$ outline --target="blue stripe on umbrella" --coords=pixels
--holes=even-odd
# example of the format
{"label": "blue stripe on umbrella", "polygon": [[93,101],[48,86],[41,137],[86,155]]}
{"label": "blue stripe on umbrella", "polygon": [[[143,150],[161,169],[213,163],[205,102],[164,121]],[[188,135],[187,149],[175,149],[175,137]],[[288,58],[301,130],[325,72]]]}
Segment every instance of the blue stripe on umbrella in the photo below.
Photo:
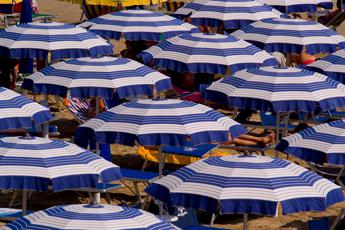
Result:
{"label": "blue stripe on umbrella", "polygon": [[94,57],[112,54],[112,45],[106,41],[92,33],[85,30],[85,29],[72,25],[68,25],[61,23],[29,23],[8,27],[0,36],[0,56],[15,58],[33,58],[46,60],[49,52],[51,54],[51,58],[54,59],[75,58],[89,56]]}
{"label": "blue stripe on umbrella", "polygon": [[214,157],[200,160],[190,165],[184,167],[163,178],[156,181],[150,186],[146,190],[150,195],[157,199],[173,205],[202,209],[213,213],[217,212],[219,207],[221,213],[244,213],[251,214],[276,215],[278,202],[282,207],[283,214],[287,214],[306,211],[324,211],[329,205],[344,201],[344,196],[340,187],[314,173],[291,162],[283,160],[260,156],[238,156]]}
{"label": "blue stripe on umbrella", "polygon": [[295,156],[306,161],[311,162],[318,164],[328,163],[332,164],[345,165],[345,153],[341,149],[345,142],[345,120],[338,120],[326,124],[322,124],[302,131],[300,132],[284,138],[281,141],[277,146],[278,150]]}
{"label": "blue stripe on umbrella", "polygon": [[170,78],[150,68],[130,59],[109,57],[104,57],[97,59],[88,58],[74,59],[57,63],[31,75],[24,80],[22,88],[29,90],[36,94],[41,94],[58,95],[65,98],[69,90],[72,97],[81,97],[85,98],[93,96],[98,96],[112,99],[115,93],[121,98],[125,98],[131,96],[145,95],[154,96],[154,91],[158,92],[172,88]]}
{"label": "blue stripe on umbrella", "polygon": [[244,109],[255,109],[259,110],[280,112],[299,111],[303,111],[314,112],[318,110],[326,111],[335,108],[345,106],[345,99],[344,94],[345,86],[338,82],[323,75],[309,71],[295,68],[263,67],[244,70],[235,73],[233,76],[222,79],[214,83],[203,92],[203,96],[207,99],[232,107]]}
{"label": "blue stripe on umbrella", "polygon": [[107,161],[91,152],[85,150],[73,144],[58,140],[52,140],[34,137],[2,137],[0,140],[0,189],[7,189],[31,190],[40,191],[46,191],[50,183],[53,187],[54,191],[58,191],[75,188],[90,187],[95,187],[100,180],[105,183],[117,180],[121,178],[121,174],[119,167]]}
{"label": "blue stripe on umbrella", "polygon": [[218,112],[208,107],[190,102],[175,100],[138,100],[140,101],[126,103],[111,109],[101,114],[90,120],[78,128],[76,138],[80,140],[92,138],[96,136],[97,141],[104,143],[116,143],[128,145],[133,145],[137,142],[142,145],[154,146],[165,145],[177,145],[182,146],[195,145],[212,142],[223,142],[229,140],[229,133],[234,138],[247,132],[243,126]]}
{"label": "blue stripe on umbrella", "polygon": [[[231,36],[216,34],[208,34],[194,33],[192,34],[185,34],[165,40],[159,44],[144,51],[139,55],[146,64],[153,59],[156,65],[176,71],[181,72],[207,73],[226,74],[230,68],[232,73],[245,68],[265,66],[270,66],[279,65],[276,59],[264,51],[248,43]],[[231,47],[228,46],[232,43]]]}
{"label": "blue stripe on umbrella", "polygon": [[7,225],[5,229],[71,229],[93,229],[97,226],[101,229],[121,229],[160,230],[168,230],[177,229],[176,227],[159,219],[150,213],[142,210],[122,206],[104,205],[106,204],[98,205],[89,205],[79,204],[77,205],[67,205],[57,206],[41,211],[30,214],[19,219]]}
{"label": "blue stripe on umbrella", "polygon": [[43,123],[53,119],[49,109],[13,91],[0,87],[0,130],[22,128],[30,128],[33,124],[36,126]]}
{"label": "blue stripe on umbrella", "polygon": [[161,13],[142,10],[125,10],[101,16],[85,22],[79,25],[85,27],[89,27],[89,30],[103,37],[113,39],[119,40],[122,34],[126,38],[124,39],[134,41],[139,40],[154,41],[158,41],[162,40],[162,37],[166,39],[182,33],[186,33],[199,31],[196,27],[170,16]]}
{"label": "blue stripe on umbrella", "polygon": [[335,52],[339,48],[345,48],[345,38],[333,30],[316,22],[299,19],[285,19],[281,18],[279,19],[265,19],[261,21],[255,22],[231,34],[239,39],[243,39],[257,46],[270,52],[301,53],[304,47],[306,52],[311,54],[324,52],[329,53]]}

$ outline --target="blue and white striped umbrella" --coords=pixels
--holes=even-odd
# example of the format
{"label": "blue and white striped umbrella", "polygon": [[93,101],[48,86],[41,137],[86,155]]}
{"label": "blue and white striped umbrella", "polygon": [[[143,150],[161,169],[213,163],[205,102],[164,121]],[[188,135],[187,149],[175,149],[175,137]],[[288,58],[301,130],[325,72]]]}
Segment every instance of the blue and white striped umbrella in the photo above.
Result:
{"label": "blue and white striped umbrella", "polygon": [[344,150],[345,142],[345,120],[337,120],[331,122],[315,126],[289,136],[282,139],[280,143],[276,146],[278,150],[295,156],[306,161],[311,162],[318,164],[328,163],[333,164],[341,165],[345,166],[345,154]]}
{"label": "blue and white striped umbrella", "polygon": [[237,29],[256,21],[269,18],[279,18],[283,16],[282,13],[267,5],[265,5],[255,0],[196,0],[180,8],[174,13],[175,16],[181,18],[186,17],[190,15],[193,24],[198,25],[204,25],[214,27],[219,27],[223,25],[225,29]]}
{"label": "blue and white striped umbrella", "polygon": [[345,48],[345,37],[344,37],[333,30],[317,22],[308,20],[298,19],[291,19],[282,18],[278,19],[267,19],[253,23],[231,34],[236,37],[247,41],[269,52],[297,53],[301,53],[304,47],[306,52],[311,54],[324,52],[329,53],[335,52],[339,48]]}
{"label": "blue and white striped umbrella", "polygon": [[181,72],[207,73],[222,74],[226,74],[229,69],[232,73],[244,68],[264,66],[274,66],[279,64],[276,59],[272,56],[249,43],[231,36],[216,34],[210,34],[195,33],[191,34],[184,34],[166,40],[157,45],[150,48],[139,54],[146,64],[153,59],[156,65],[165,68]]}
{"label": "blue and white striped umbrella", "polygon": [[324,75],[306,70],[291,67],[287,68],[281,67],[263,67],[243,70],[237,72],[233,75],[225,78],[213,83],[203,92],[205,98],[228,106],[244,109],[254,109],[263,111],[286,112],[290,112],[303,111],[312,112],[320,110],[325,111],[339,107],[345,106],[345,85],[342,84]]}
{"label": "blue and white striped umbrella", "polygon": [[1,87],[0,88],[0,130],[12,129],[23,128],[31,128],[33,124],[36,126],[49,121],[53,119],[49,109],[11,90]]}
{"label": "blue and white striped umbrella", "polygon": [[50,52],[52,59],[76,58],[89,56],[94,57],[112,54],[112,45],[105,40],[97,36],[97,35],[77,26],[67,24],[52,22],[54,23],[30,23],[13,26],[6,28],[4,33],[0,33],[0,56],[15,58],[33,58],[46,60]]}
{"label": "blue and white striped umbrella", "polygon": [[328,180],[323,178],[315,173],[286,160],[262,156],[250,155],[231,155],[222,157],[212,157],[203,159],[182,168],[156,181],[146,189],[146,192],[155,198],[173,205],[196,208],[208,211],[214,213],[231,214],[229,213],[252,214],[260,214],[273,216],[278,214],[278,204],[280,204],[282,209],[282,213],[285,214],[308,211],[324,211],[331,205],[344,201],[344,195],[341,188]]}
{"label": "blue and white striped umbrella", "polygon": [[58,191],[76,188],[95,188],[99,181],[106,183],[117,180],[121,178],[121,173],[119,167],[107,161],[93,153],[79,147],[74,144],[59,140],[51,140],[46,138],[30,137],[2,137],[0,140],[0,189],[30,190],[39,191],[47,191],[48,185],[52,185],[54,191]]}
{"label": "blue and white striped umbrella", "polygon": [[85,22],[79,25],[85,27],[89,27],[89,30],[96,33],[101,36],[107,38],[119,40],[122,34],[126,40],[135,41],[139,40],[152,41],[158,41],[175,36],[182,33],[188,33],[194,31],[199,31],[195,26],[170,16],[161,13],[144,10],[125,10],[104,15],[94,19]]}
{"label": "blue and white striped umbrella", "polygon": [[303,67],[304,68],[313,71],[318,72],[336,80],[344,84],[345,82],[345,50],[343,49],[329,55],[325,57],[319,59],[312,63],[308,65]]}
{"label": "blue and white striped umbrella", "polygon": [[246,129],[240,124],[207,106],[187,101],[164,99],[150,100],[146,99],[122,104],[106,111],[98,115],[94,118],[81,125],[77,130],[76,139],[81,140],[85,139],[88,140],[95,135],[98,142],[105,143],[115,143],[127,145],[133,145],[137,143],[144,146],[176,145],[181,146],[195,145],[212,142],[224,142],[229,140],[229,135],[233,138],[246,133]]}
{"label": "blue and white striped umbrella", "polygon": [[287,13],[302,12],[315,12],[317,11],[317,7],[320,7],[328,9],[332,9],[333,7],[333,1],[331,0],[258,0],[263,3],[264,3],[273,7],[281,12]]}
{"label": "blue and white striped umbrella", "polygon": [[108,98],[113,98],[115,92],[121,98],[125,98],[129,96],[144,95],[152,96],[157,92],[169,89],[171,88],[171,82],[170,78],[148,67],[130,59],[111,57],[104,57],[100,58],[87,58],[73,59],[57,63],[50,66],[25,78],[22,88],[29,90],[36,94],[40,94],[59,95],[65,98],[69,89],[72,97],[78,97],[87,98],[91,96],[98,96]]}
{"label": "blue and white striped umbrella", "polygon": [[91,205],[78,204],[74,205],[64,205],[52,207],[45,210],[36,212],[23,217],[5,226],[4,229],[8,230],[13,229],[17,230],[32,229],[71,229],[100,230],[98,229],[107,230],[112,230],[119,229],[124,230],[130,229],[153,230],[166,230],[179,229],[174,226],[159,219],[153,214],[142,210],[128,207],[103,204]]}

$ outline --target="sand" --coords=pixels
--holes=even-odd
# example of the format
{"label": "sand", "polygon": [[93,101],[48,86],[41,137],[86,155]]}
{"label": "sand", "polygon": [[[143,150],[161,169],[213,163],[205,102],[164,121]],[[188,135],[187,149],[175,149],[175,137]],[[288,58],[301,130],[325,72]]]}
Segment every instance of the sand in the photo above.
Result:
{"label": "sand", "polygon": [[[308,229],[307,224],[309,219],[321,217],[329,217],[333,220],[341,208],[345,207],[345,203],[341,203],[331,207],[325,212],[313,213],[309,212],[283,216],[273,217],[249,216],[249,229],[265,230],[272,229]],[[54,205],[80,203],[87,203],[89,201],[85,193],[83,197],[73,192],[68,192],[54,193],[50,192],[48,193],[34,193],[29,205],[29,209],[36,210],[47,208]],[[77,23],[80,19],[81,13],[80,6],[55,0],[38,0],[39,7],[41,13],[46,13],[56,15],[55,21],[70,23]],[[139,168],[143,160],[135,154],[136,150],[133,148],[117,145],[112,145],[113,162],[123,167]],[[61,138],[65,140],[70,140],[78,124],[68,112],[66,109],[59,113],[55,111],[54,113],[58,120],[53,123],[58,125],[61,134]],[[242,216],[238,215],[225,215],[217,218],[215,222],[215,226],[223,228],[236,229],[242,229]],[[136,200],[133,194],[127,188],[123,188],[115,191],[112,195],[113,204],[118,204],[119,202],[132,203]],[[1,193],[0,203],[1,207],[6,207],[12,194],[10,193]],[[199,221],[205,224],[209,222],[210,215],[206,214],[199,215]],[[114,44],[117,46],[116,53],[123,48],[123,42]],[[337,31],[345,35],[345,27],[342,25]],[[20,194],[16,199],[20,201]],[[106,202],[103,198],[101,202]],[[150,169],[155,171],[155,168]]]}

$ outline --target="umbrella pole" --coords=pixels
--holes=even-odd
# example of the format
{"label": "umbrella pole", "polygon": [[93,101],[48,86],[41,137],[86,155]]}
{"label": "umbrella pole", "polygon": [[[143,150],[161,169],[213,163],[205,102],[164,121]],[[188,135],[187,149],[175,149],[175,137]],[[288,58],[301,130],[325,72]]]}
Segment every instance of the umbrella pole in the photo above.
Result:
{"label": "umbrella pole", "polygon": [[95,98],[95,105],[96,109],[95,107],[96,111],[96,115],[100,113],[99,103],[99,99],[100,99],[97,95]]}
{"label": "umbrella pole", "polygon": [[336,182],[340,185],[343,190],[345,189],[345,186],[341,179],[341,178],[343,175],[345,170],[345,166],[343,166],[339,172],[336,178]]}
{"label": "umbrella pole", "polygon": [[[97,95],[95,98],[96,115],[100,113],[99,106],[99,98]],[[101,203],[101,197],[100,193],[95,193],[94,196],[94,202],[98,203],[97,204]],[[95,150],[97,155],[100,155],[100,149],[99,144],[96,139],[96,150]]]}
{"label": "umbrella pole", "polygon": [[25,190],[23,190],[22,197],[22,216],[25,216],[27,211],[27,191]]}
{"label": "umbrella pole", "polygon": [[47,122],[43,124],[42,125],[42,137],[45,138],[49,138],[49,123]]}
{"label": "umbrella pole", "polygon": [[248,223],[248,214],[246,213],[247,214],[243,214],[243,230],[248,230],[248,225],[247,227]]}
{"label": "umbrella pole", "polygon": [[[279,141],[280,127],[280,114],[278,111],[276,117],[276,123],[277,121],[276,126],[276,143],[277,145]],[[278,157],[278,150],[275,150],[275,157]]]}
{"label": "umbrella pole", "polygon": [[158,158],[159,162],[158,161],[159,165],[158,165],[159,167],[159,178],[162,178],[163,176],[164,159],[163,155],[162,146],[163,145],[160,145],[159,147],[159,151],[158,155],[159,154]]}

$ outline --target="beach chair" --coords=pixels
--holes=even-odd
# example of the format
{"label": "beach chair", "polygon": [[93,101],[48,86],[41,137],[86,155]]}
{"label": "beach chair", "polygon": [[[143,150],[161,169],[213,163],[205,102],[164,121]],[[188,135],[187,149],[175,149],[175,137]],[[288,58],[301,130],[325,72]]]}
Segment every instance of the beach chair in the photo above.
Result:
{"label": "beach chair", "polygon": [[196,210],[192,208],[175,208],[173,211],[174,215],[178,217],[178,220],[172,223],[173,224],[178,227],[185,230],[221,230],[224,228],[218,228],[207,226],[203,226],[199,225],[199,223]]}
{"label": "beach chair", "polygon": [[[246,121],[242,123],[245,127],[254,128],[261,128],[267,130],[276,130],[277,126],[277,119],[276,117],[273,113],[267,112],[260,111],[262,112],[259,112],[260,119],[261,121],[260,122],[252,121]],[[289,114],[285,114],[279,127],[280,131],[285,131],[285,132],[294,130],[296,126],[294,125],[289,123]]]}
{"label": "beach chair", "polygon": [[[120,168],[122,176],[121,182],[137,197],[137,201],[134,206],[138,206],[143,209],[145,209],[148,203],[149,197],[150,196],[145,196],[144,200],[141,196],[138,185],[140,183],[144,185],[146,187],[153,183],[153,182],[159,178],[159,176],[157,172],[150,172],[133,169],[128,169]],[[126,183],[129,182],[127,181],[132,182],[134,189],[133,189]]]}

